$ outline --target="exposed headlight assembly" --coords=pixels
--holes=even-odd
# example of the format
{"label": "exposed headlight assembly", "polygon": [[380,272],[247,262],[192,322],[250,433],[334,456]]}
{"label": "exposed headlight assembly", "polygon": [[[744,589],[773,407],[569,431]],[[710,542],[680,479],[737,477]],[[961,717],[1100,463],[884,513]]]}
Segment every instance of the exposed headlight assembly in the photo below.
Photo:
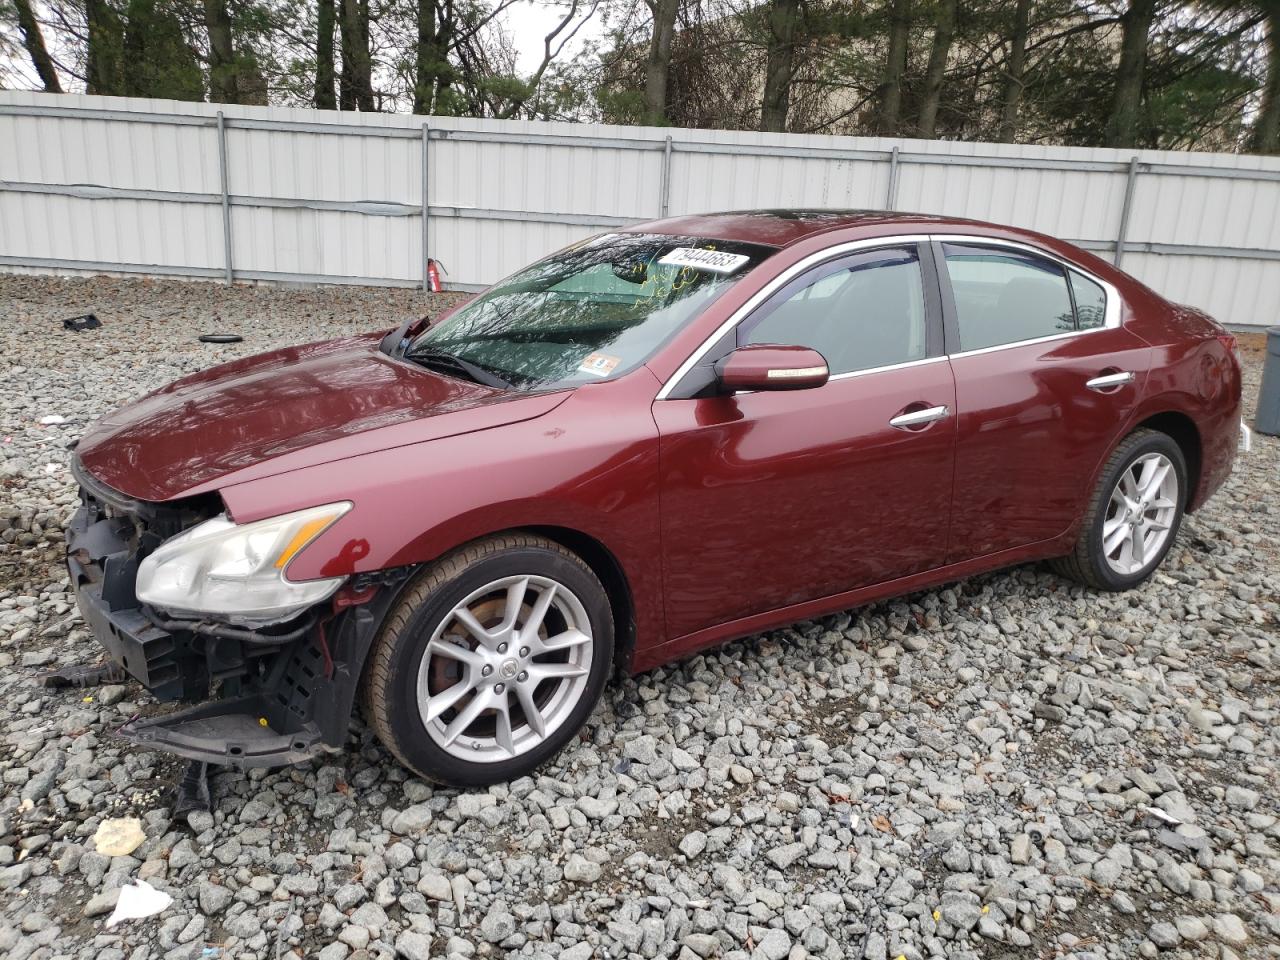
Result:
{"label": "exposed headlight assembly", "polygon": [[347,578],[341,577],[295,582],[286,579],[287,564],[303,549],[351,508],[351,502],[338,502],[238,526],[222,514],[169,539],[140,563],[135,591],[140,601],[172,614],[211,615],[234,622],[265,624],[284,621],[332,595]]}

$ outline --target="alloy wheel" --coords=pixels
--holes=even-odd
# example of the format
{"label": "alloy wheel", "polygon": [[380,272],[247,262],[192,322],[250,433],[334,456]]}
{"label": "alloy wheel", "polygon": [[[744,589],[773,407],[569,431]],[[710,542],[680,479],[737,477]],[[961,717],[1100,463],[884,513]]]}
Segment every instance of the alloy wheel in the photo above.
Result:
{"label": "alloy wheel", "polygon": [[536,747],[567,720],[586,690],[593,655],[592,628],[583,603],[561,582],[542,576],[517,576],[498,579],[469,594],[440,621],[425,649],[418,671],[417,694],[420,716],[434,742],[453,757],[471,762],[495,762],[510,759]]}
{"label": "alloy wheel", "polygon": [[1107,564],[1114,572],[1127,576],[1135,574],[1147,567],[1163,550],[1176,518],[1179,499],[1178,476],[1173,464],[1164,454],[1152,452],[1139,457],[1123,471],[1111,495],[1103,525],[1102,542]]}

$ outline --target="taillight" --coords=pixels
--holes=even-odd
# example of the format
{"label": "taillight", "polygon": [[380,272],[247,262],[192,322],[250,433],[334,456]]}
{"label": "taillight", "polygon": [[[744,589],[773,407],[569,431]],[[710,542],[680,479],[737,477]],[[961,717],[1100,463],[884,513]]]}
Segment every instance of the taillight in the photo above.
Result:
{"label": "taillight", "polygon": [[1234,355],[1239,361],[1239,351],[1237,337],[1228,331],[1224,331],[1216,335],[1216,339],[1222,344],[1229,354]]}

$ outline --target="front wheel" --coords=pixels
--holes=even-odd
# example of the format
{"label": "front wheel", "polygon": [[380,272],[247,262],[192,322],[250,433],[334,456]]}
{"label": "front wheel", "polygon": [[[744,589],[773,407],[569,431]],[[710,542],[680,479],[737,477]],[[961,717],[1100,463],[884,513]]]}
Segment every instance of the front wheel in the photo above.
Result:
{"label": "front wheel", "polygon": [[371,652],[365,679],[365,711],[381,741],[405,766],[434,781],[461,786],[484,785],[525,776],[558,752],[580,729],[599,699],[611,668],[614,627],[608,597],[598,579],[580,558],[554,542],[528,535],[512,534],[476,542],[435,563],[412,582],[388,617]]}
{"label": "front wheel", "polygon": [[1087,585],[1110,591],[1130,589],[1148,579],[1172,547],[1182,520],[1188,490],[1186,464],[1179,446],[1166,434],[1141,428],[1124,439],[1106,462],[1090,502],[1075,551],[1055,563],[1060,572]]}

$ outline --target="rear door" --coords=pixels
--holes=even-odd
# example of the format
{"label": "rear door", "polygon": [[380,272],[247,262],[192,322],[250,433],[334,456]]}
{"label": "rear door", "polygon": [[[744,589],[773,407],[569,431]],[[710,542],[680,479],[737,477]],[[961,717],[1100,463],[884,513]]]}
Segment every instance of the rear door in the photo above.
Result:
{"label": "rear door", "polygon": [[661,439],[660,464],[662,547],[669,636],[677,638],[711,626],[941,566],[945,557],[951,495],[955,397],[950,367],[942,354],[940,305],[927,245],[922,252],[912,243],[835,258],[796,277],[758,307],[717,348],[721,355],[742,344],[769,343],[811,346],[826,357],[832,376],[824,387],[798,391],[719,394],[706,386],[683,398],[680,391],[653,404]]}
{"label": "rear door", "polygon": [[1112,287],[1025,246],[985,240],[935,242],[936,260],[944,266],[944,310],[951,363],[955,378],[958,421],[950,563],[995,553],[1059,536],[1083,513],[1095,469],[1119,437],[1118,432],[1141,397],[1149,367],[1150,347],[1121,326],[1119,294]]}

